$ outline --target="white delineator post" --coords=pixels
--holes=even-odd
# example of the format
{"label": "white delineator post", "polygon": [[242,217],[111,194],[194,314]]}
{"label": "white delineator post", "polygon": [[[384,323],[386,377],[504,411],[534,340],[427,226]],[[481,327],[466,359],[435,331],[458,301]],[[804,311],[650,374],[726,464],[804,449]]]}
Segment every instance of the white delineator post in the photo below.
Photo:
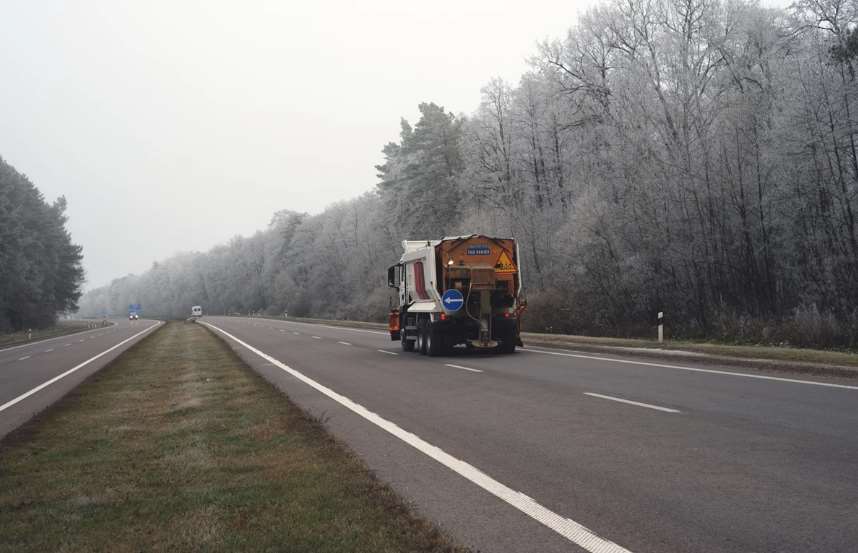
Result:
{"label": "white delineator post", "polygon": [[663,312],[658,312],[658,342],[661,343],[663,342]]}

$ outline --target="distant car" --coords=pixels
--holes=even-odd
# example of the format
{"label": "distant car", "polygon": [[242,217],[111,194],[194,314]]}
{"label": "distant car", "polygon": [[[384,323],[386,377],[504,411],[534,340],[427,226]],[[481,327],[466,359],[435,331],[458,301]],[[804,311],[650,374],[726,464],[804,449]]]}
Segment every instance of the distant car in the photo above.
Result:
{"label": "distant car", "polygon": [[137,320],[139,319],[139,315],[136,313],[130,313],[128,317],[130,321],[131,320]]}
{"label": "distant car", "polygon": [[193,306],[192,308],[191,317],[193,317],[198,318],[203,316],[202,310],[202,306]]}

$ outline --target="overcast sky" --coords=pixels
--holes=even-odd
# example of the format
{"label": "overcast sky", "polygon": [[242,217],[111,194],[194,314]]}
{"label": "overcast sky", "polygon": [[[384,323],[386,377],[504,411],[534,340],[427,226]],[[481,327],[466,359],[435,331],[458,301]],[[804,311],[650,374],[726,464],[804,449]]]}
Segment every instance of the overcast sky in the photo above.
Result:
{"label": "overcast sky", "polygon": [[50,200],[64,194],[69,201],[70,231],[83,250],[90,289],[180,251],[205,250],[234,236],[264,228],[277,209],[318,212],[328,204],[372,190],[383,144],[397,138],[400,116],[414,121],[420,101],[433,101],[456,113],[471,113],[478,105],[480,88],[494,75],[516,83],[540,39],[560,36],[593,1],[532,0],[509,3],[496,0],[243,2],[231,1],[3,1],[0,54],[0,156],[30,178]]}

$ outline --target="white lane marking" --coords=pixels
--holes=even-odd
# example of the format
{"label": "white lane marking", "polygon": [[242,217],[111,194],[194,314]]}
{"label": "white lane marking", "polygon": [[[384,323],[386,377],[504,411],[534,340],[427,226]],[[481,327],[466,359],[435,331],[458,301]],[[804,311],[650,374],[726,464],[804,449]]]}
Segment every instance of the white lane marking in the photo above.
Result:
{"label": "white lane marking", "polygon": [[30,354],[25,356],[21,357],[17,360],[20,361],[22,361],[31,358]]}
{"label": "white lane marking", "polygon": [[293,335],[300,335],[300,332],[295,331],[294,333],[293,331]]}
{"label": "white lane marking", "polygon": [[656,410],[669,413],[681,413],[679,410],[658,406],[650,404],[633,401],[611,396],[588,392],[585,392],[584,395],[613,401],[622,403]]}
{"label": "white lane marking", "polygon": [[72,345],[69,343],[67,343],[62,346],[64,347],[69,347]]}
{"label": "white lane marking", "polygon": [[321,337],[319,336],[312,336],[313,339],[321,339]]}
{"label": "white lane marking", "polygon": [[[363,329],[359,329],[342,326],[337,326],[329,325],[319,324],[315,326],[320,326],[326,328],[338,330],[346,330],[355,332],[370,333],[372,334],[389,335],[389,332],[378,331]],[[300,324],[314,324],[312,323],[297,323]]]}
{"label": "white lane marking", "polygon": [[54,383],[71,374],[94,361],[151,330],[159,326],[162,322],[157,323],[120,342],[72,368],[49,380],[21,395],[7,402],[0,406],[0,412],[2,412]]}
{"label": "white lane marking", "polygon": [[280,329],[281,334],[282,333],[283,333],[287,332],[283,329]]}
{"label": "white lane marking", "polygon": [[346,397],[319,383],[262,351],[255,348],[216,326],[209,323],[203,323],[296,378],[370,422],[386,431],[460,475],[556,532],[575,544],[592,553],[632,553],[620,545],[601,537],[576,521],[553,512],[522,493],[517,492],[466,462],[452,456],[438,447],[431,444]]}
{"label": "white lane marking", "polygon": [[53,352],[54,350],[54,348],[50,348],[46,350],[43,351],[46,353]]}
{"label": "white lane marking", "polygon": [[484,371],[483,370],[471,368],[466,367],[454,364],[445,364],[445,366],[454,368],[473,372],[481,373]]}
{"label": "white lane marking", "polygon": [[847,385],[815,381],[768,376],[712,369],[706,369],[674,365],[603,357],[590,355],[565,353],[528,348],[519,350],[520,351],[530,353],[535,353],[559,356],[581,358],[603,361],[656,367],[687,371],[723,375],[737,377],[793,383],[818,386],[854,390],[858,390],[858,386]]}
{"label": "white lane marking", "polygon": [[381,349],[377,349],[378,352],[384,353],[390,355],[399,355],[399,353]]}
{"label": "white lane marking", "polygon": [[[0,348],[0,353],[26,347],[30,347],[34,345],[37,345],[56,340],[67,339],[72,335],[80,335],[98,331],[99,329],[91,329],[73,333],[70,333],[67,335],[33,341],[28,343],[15,346]],[[117,323],[110,323],[111,325],[115,325]]]}
{"label": "white lane marking", "polygon": [[348,342],[342,341],[338,341],[337,343],[342,345],[351,346],[352,344]]}

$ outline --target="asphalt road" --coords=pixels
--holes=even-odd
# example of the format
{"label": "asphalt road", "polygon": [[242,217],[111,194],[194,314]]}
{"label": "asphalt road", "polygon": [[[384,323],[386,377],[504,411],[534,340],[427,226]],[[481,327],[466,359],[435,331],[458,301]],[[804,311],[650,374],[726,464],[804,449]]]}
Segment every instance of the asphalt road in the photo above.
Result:
{"label": "asphalt road", "polygon": [[4,436],[53,403],[89,376],[103,367],[159,324],[157,321],[141,320],[136,321],[116,320],[114,325],[0,350],[0,439]]}
{"label": "asphalt road", "polygon": [[401,351],[398,344],[377,331],[258,319],[207,317],[203,320],[225,331],[233,348],[251,365],[303,407],[325,419],[329,428],[363,457],[376,473],[464,544],[485,552],[597,551],[602,552],[858,552],[858,381],[830,379],[816,380],[791,375],[701,367],[534,348],[512,355],[459,354],[435,359]]}

